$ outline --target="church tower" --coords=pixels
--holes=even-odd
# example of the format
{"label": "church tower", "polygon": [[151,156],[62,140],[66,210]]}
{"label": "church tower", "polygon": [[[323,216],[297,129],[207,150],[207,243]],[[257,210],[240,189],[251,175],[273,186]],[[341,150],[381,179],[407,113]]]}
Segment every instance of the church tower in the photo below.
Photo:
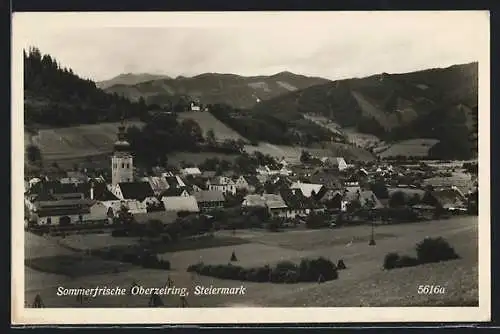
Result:
{"label": "church tower", "polygon": [[112,158],[112,185],[114,186],[119,183],[126,182],[133,182],[133,158],[130,152],[130,145],[126,139],[125,126],[123,121],[118,128],[118,139],[114,145],[114,152]]}

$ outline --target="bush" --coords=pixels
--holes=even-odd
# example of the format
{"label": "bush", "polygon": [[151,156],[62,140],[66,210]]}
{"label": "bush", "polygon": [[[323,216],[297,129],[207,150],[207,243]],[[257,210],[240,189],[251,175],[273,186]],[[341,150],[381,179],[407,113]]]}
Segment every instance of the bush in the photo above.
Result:
{"label": "bush", "polygon": [[397,265],[399,261],[400,256],[396,253],[392,252],[386,255],[384,259],[384,266],[383,264],[384,269],[389,270],[395,268],[397,268]]}
{"label": "bush", "polygon": [[229,279],[245,281],[283,283],[292,283],[310,281],[317,281],[318,277],[322,276],[324,280],[332,280],[338,278],[337,269],[334,263],[324,258],[314,259],[315,260],[304,259],[299,266],[292,262],[288,261],[281,261],[272,269],[268,264],[262,267],[252,268],[243,268],[239,266],[235,266],[230,263],[226,265],[206,265],[202,263],[191,265],[187,268],[187,272],[196,272],[203,275],[225,279]]}
{"label": "bush", "polygon": [[449,244],[446,240],[441,237],[436,238],[427,238],[422,241],[416,245],[417,257],[420,263],[430,263],[443,261],[455,259],[459,258],[458,254],[455,251]]}

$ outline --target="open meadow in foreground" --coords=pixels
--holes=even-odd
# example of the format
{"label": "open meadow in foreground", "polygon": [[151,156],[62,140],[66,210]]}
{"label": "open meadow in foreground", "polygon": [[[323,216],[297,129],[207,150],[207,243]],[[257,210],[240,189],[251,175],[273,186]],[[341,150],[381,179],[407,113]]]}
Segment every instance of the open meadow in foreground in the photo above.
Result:
{"label": "open meadow in foreground", "polygon": [[[80,303],[74,296],[58,297],[56,293],[59,286],[71,288],[104,286],[130,288],[134,281],[146,287],[164,287],[169,274],[176,287],[187,287],[191,293],[186,299],[191,307],[255,306],[291,307],[424,306],[473,306],[478,304],[478,217],[464,216],[446,220],[407,224],[375,226],[375,246],[368,246],[371,230],[370,226],[358,226],[335,229],[283,231],[274,233],[261,230],[236,231],[234,236],[229,232],[218,232],[214,240],[233,238],[233,242],[201,249],[192,249],[163,253],[161,257],[171,262],[171,271],[142,268],[99,259],[88,254],[89,249],[97,249],[105,246],[133,244],[139,242],[133,238],[115,238],[105,234],[67,237],[63,239],[54,237],[42,237],[27,233],[25,239],[25,299],[28,306],[37,294],[41,296],[45,307],[147,307],[150,296],[102,296]],[[303,258],[315,258],[322,256],[336,262],[342,258],[348,268],[339,272],[339,279],[322,283],[303,283],[287,284],[244,282],[232,280],[225,280],[188,273],[185,268],[200,261],[212,264],[228,264],[233,250],[239,260],[235,264],[244,267],[251,267],[276,263],[282,260],[298,262]],[[442,236],[454,247],[461,259],[444,262],[390,270],[382,270],[384,256],[390,252],[397,252],[402,255],[415,255],[415,244],[427,236],[434,237]],[[246,287],[246,295],[220,296],[195,296],[192,292],[196,285],[223,287]],[[439,285],[445,288],[444,294],[427,295],[417,294],[418,285]],[[165,307],[178,307],[180,302],[179,296],[161,296]],[[75,249],[86,249],[83,253]]]}

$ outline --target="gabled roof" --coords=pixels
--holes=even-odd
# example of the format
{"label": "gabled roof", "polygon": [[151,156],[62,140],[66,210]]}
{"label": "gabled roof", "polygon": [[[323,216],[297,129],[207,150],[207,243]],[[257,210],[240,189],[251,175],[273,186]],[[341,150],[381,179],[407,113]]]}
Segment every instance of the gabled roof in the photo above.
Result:
{"label": "gabled roof", "polygon": [[279,192],[284,201],[287,206],[288,207],[296,209],[309,209],[314,208],[319,206],[310,198],[305,197],[299,189],[284,189]]}
{"label": "gabled roof", "polygon": [[443,208],[452,208],[461,207],[465,206],[466,201],[464,197],[457,189],[449,188],[444,188],[446,189],[441,189],[433,191],[432,194],[434,197]]}
{"label": "gabled roof", "polygon": [[145,182],[149,182],[150,185],[154,193],[159,193],[169,188],[169,184],[165,178],[156,176],[148,176],[150,177],[143,178],[142,181]]}
{"label": "gabled roof", "polygon": [[231,178],[224,176],[217,176],[207,181],[212,185],[233,185],[235,184],[233,180]]}
{"label": "gabled roof", "polygon": [[281,195],[273,194],[265,194],[261,195],[255,194],[247,195],[244,199],[242,205],[249,207],[267,207],[271,209],[274,208],[286,208],[287,206],[283,199]]}
{"label": "gabled roof", "polygon": [[181,173],[186,174],[201,174],[201,172],[199,168],[197,167],[187,167],[189,168],[185,168],[181,169]]}
{"label": "gabled roof", "polygon": [[176,196],[174,197],[162,197],[162,201],[164,204],[166,211],[180,211],[199,212],[199,208],[195,196]]}
{"label": "gabled roof", "polygon": [[194,195],[198,203],[209,202],[221,202],[225,201],[224,194],[220,191],[202,190],[204,191],[195,192]]}
{"label": "gabled roof", "polygon": [[355,189],[351,188],[346,188],[345,199],[345,200],[349,201],[353,201],[357,199],[358,199],[363,207],[367,205],[370,201],[374,203],[373,208],[376,209],[382,208],[384,207],[380,201],[373,192],[374,191],[368,190],[362,190],[359,188]]}
{"label": "gabled roof", "polygon": [[311,197],[313,193],[318,194],[324,186],[321,184],[316,184],[299,182],[295,182],[289,187],[292,189],[300,189],[305,197]]}
{"label": "gabled roof", "polygon": [[168,185],[168,188],[171,188],[184,187],[185,185],[184,181],[178,176],[168,176],[170,177],[166,177],[165,179]]}
{"label": "gabled roof", "polygon": [[182,187],[180,188],[169,188],[165,190],[161,193],[160,197],[172,197],[181,196],[185,191],[189,193],[188,189],[186,187]]}
{"label": "gabled roof", "polygon": [[141,201],[148,197],[153,197],[154,195],[153,190],[148,182],[123,182],[118,184],[122,193],[124,199],[136,199]]}

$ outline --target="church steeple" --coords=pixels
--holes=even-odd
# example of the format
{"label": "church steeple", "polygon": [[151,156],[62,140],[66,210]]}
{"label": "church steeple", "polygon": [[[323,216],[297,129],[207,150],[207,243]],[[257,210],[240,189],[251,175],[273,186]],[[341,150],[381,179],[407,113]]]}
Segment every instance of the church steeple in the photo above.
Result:
{"label": "church steeple", "polygon": [[126,128],[124,120],[123,119],[118,127],[117,141],[115,142],[114,147],[115,152],[118,152],[129,151],[130,147],[130,145],[128,142],[126,138]]}
{"label": "church steeple", "polygon": [[133,158],[130,152],[130,145],[126,138],[126,127],[124,122],[122,118],[122,121],[118,128],[117,140],[114,145],[114,153],[112,157],[112,184],[116,185],[123,182],[133,182],[134,178],[133,171],[134,171],[133,162]]}

